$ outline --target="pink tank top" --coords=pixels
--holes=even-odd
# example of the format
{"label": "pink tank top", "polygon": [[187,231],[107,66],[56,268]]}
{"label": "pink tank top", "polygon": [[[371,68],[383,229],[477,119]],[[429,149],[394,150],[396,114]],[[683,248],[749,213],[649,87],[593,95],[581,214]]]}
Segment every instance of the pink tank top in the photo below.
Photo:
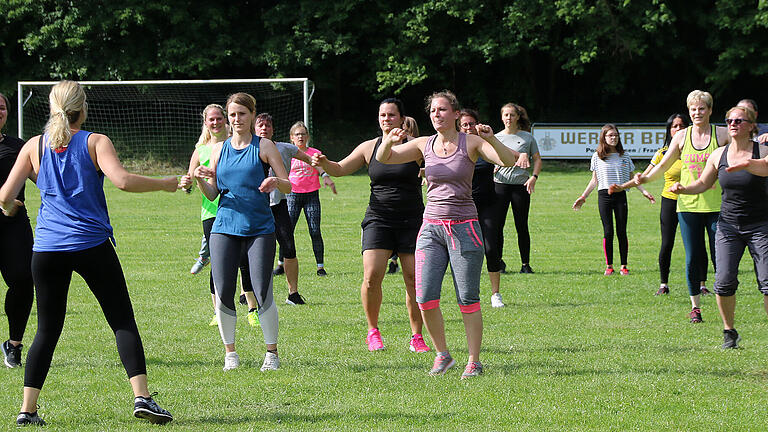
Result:
{"label": "pink tank top", "polygon": [[[297,193],[306,193],[313,192],[320,189],[319,175],[319,171],[310,165],[298,159],[294,158],[291,161],[291,168],[289,174],[289,179],[292,185],[292,192]],[[305,152],[309,156],[320,153],[320,151],[309,146]]]}
{"label": "pink tank top", "polygon": [[459,133],[457,150],[451,155],[446,157],[441,157],[434,153],[433,148],[437,135],[431,136],[426,144],[424,149],[425,173],[428,183],[427,196],[428,200],[424,212],[424,219],[450,220],[457,221],[477,218],[477,211],[472,196],[472,184],[475,162],[471,160],[468,154],[465,133]]}

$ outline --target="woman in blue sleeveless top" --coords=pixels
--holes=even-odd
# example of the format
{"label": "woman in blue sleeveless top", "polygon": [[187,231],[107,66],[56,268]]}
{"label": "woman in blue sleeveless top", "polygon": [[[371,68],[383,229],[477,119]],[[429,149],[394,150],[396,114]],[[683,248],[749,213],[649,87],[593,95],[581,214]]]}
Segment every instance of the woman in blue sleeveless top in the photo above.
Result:
{"label": "woman in blue sleeveless top", "polygon": [[[240,364],[238,355],[235,350],[235,331],[236,317],[234,301],[238,265],[243,254],[247,255],[250,278],[258,305],[258,314],[267,350],[261,371],[279,369],[279,361],[277,353],[278,319],[277,309],[273,297],[271,268],[275,252],[275,226],[269,203],[269,192],[278,188],[282,193],[290,193],[291,187],[284,165],[277,149],[272,141],[254,135],[256,114],[255,99],[247,93],[236,93],[229,97],[225,106],[233,131],[233,136],[222,143],[217,143],[213,149],[210,167],[199,166],[194,170],[198,185],[207,198],[212,201],[219,197],[219,204],[210,239],[211,267],[216,294],[216,310],[220,333],[226,350],[224,370],[236,369]],[[269,166],[277,176],[266,177]]]}
{"label": "woman in blue sleeveless top", "polygon": [[153,401],[148,390],[144,352],[136,324],[124,276],[116,252],[103,189],[103,179],[105,175],[120,189],[131,192],[174,191],[179,187],[176,177],[157,179],[131,174],[121,164],[111,141],[107,136],[80,130],[87,116],[85,91],[77,82],[61,81],[52,88],[50,95],[50,117],[43,136],[35,136],[25,144],[6,182],[0,190],[0,204],[5,214],[13,214],[20,203],[14,199],[28,177],[34,181],[40,190],[41,200],[33,249],[32,272],[37,294],[38,330],[27,357],[24,382],[24,400],[16,424],[45,424],[37,413],[37,400],[50,366],[54,350],[63,328],[70,279],[73,271],[81,275],[98,300],[106,318],[115,335],[118,351],[134,393],[134,416],[156,423],[168,423],[173,417]]}

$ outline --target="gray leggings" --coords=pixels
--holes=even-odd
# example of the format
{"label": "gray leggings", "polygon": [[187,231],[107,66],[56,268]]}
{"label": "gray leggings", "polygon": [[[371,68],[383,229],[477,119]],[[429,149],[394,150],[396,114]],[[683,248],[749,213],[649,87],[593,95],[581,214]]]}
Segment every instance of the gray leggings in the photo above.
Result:
{"label": "gray leggings", "polygon": [[718,223],[715,238],[716,257],[717,261],[714,290],[719,296],[731,296],[735,294],[739,283],[738,278],[738,267],[745,248],[748,248],[754,262],[757,280],[758,288],[764,295],[768,295],[768,222],[759,222],[754,224],[739,226],[725,222],[721,218]]}
{"label": "gray leggings", "polygon": [[234,326],[236,315],[234,299],[236,288],[237,271],[242,257],[247,255],[250,278],[253,286],[254,295],[257,301],[259,318],[266,343],[271,344],[277,343],[277,309],[274,303],[272,280],[272,265],[275,253],[275,234],[271,233],[252,237],[245,237],[216,233],[212,233],[210,238],[211,268],[216,294],[216,307],[219,318],[221,335],[225,344],[234,343]]}
{"label": "gray leggings", "polygon": [[470,313],[480,310],[479,286],[484,254],[481,230],[477,219],[464,221],[434,220],[425,219],[418,237],[415,251],[416,269],[415,278],[417,301],[421,310],[427,310],[439,307],[442,281],[450,262],[457,300],[461,312]]}

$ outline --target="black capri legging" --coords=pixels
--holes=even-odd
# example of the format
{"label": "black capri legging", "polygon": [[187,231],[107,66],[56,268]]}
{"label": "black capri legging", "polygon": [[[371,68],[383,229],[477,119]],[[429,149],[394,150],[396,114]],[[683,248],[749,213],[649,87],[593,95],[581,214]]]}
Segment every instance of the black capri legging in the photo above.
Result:
{"label": "black capri legging", "polygon": [[49,370],[53,354],[64,325],[68,292],[73,271],[78,273],[84,280],[98,301],[108,323],[115,335],[119,355],[129,378],[146,373],[146,365],[143,347],[136,323],[124,276],[116,252],[108,239],[98,246],[75,252],[34,252],[32,259],[32,271],[36,289],[38,326],[37,333],[28,353],[24,381],[26,387],[41,389]]}
{"label": "black capri legging", "polygon": [[[493,206],[493,226],[492,233],[488,237],[493,240],[491,257],[495,260],[498,255],[498,266],[500,270],[500,261],[503,255],[504,232],[503,232],[509,207],[511,206],[517,235],[519,252],[522,264],[530,263],[530,251],[531,243],[528,225],[528,218],[530,207],[530,197],[524,185],[518,185],[495,183],[495,202]],[[489,272],[491,267],[489,262]]]}
{"label": "black capri legging", "polygon": [[618,239],[621,265],[626,265],[628,256],[628,243],[627,230],[628,208],[625,191],[609,194],[607,189],[598,190],[598,206],[604,233],[603,245],[606,263],[606,265],[613,265],[613,243],[614,231],[613,220],[615,216],[616,228],[616,235]]}
{"label": "black capri legging", "polygon": [[8,320],[10,340],[21,341],[23,337],[31,310],[34,295],[31,268],[33,237],[29,221],[25,213],[17,215],[13,218],[7,218],[3,217],[0,221],[0,236],[9,247],[0,248],[0,272],[8,288],[5,298],[4,309]]}
{"label": "black capri legging", "polygon": [[[673,251],[678,224],[679,222],[676,208],[677,200],[662,197],[661,202],[660,217],[661,243],[658,261],[660,273],[660,283],[664,284],[668,284],[671,264],[671,256]],[[708,261],[707,252],[704,250],[703,260],[700,264],[701,268],[701,282],[707,281]]]}
{"label": "black capri legging", "polygon": [[296,257],[296,250],[293,225],[288,209],[287,203],[287,199],[283,199],[277,204],[271,207],[271,209],[275,223],[275,232],[277,241],[280,247],[280,251],[282,258],[292,259]]}
{"label": "black capri legging", "polygon": [[479,199],[474,201],[477,210],[479,223],[481,228],[486,259],[486,267],[488,272],[499,272],[501,269],[501,256],[500,251],[496,248],[496,244],[493,236],[496,235],[494,215],[494,199],[492,198]]}
{"label": "black capri legging", "polygon": [[[317,264],[324,264],[324,243],[322,237],[320,226],[321,222],[321,208],[319,196],[319,191],[304,193],[291,193],[287,195],[287,204],[292,226],[292,231],[294,231],[302,209],[304,210],[306,220],[312,242],[313,251]],[[281,247],[279,257],[281,261],[284,257],[284,254]]]}

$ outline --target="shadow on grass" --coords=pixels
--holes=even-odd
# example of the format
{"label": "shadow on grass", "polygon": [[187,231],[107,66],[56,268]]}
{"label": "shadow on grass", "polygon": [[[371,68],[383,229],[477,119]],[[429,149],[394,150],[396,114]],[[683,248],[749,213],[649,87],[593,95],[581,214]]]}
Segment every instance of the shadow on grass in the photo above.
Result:
{"label": "shadow on grass", "polygon": [[[172,422],[177,425],[211,424],[222,425],[235,425],[258,422],[267,422],[287,425],[301,423],[307,423],[312,424],[329,422],[331,424],[337,424],[343,415],[336,412],[320,414],[294,414],[282,413],[255,415],[211,417],[205,417],[195,420],[191,419]],[[360,424],[379,424],[388,422],[422,424],[432,424],[436,422],[446,422],[460,413],[443,411],[438,413],[416,413],[412,414],[399,412],[377,412],[364,414],[354,413],[354,420]]]}

